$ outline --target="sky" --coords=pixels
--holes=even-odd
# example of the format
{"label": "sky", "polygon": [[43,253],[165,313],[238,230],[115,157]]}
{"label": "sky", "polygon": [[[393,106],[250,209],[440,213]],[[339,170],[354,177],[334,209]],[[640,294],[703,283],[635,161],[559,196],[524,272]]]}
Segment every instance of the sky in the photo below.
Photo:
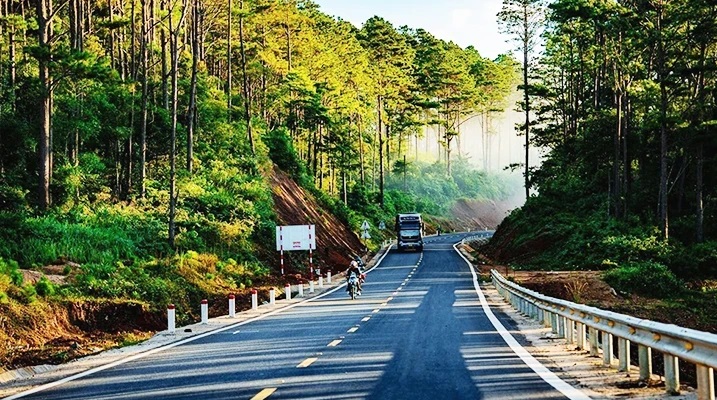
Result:
{"label": "sky", "polygon": [[376,15],[388,20],[396,27],[406,25],[412,28],[422,28],[441,39],[453,42],[464,48],[470,45],[474,46],[483,57],[493,59],[502,53],[512,52],[512,45],[506,42],[507,37],[500,34],[496,15],[502,7],[502,0],[314,0],[323,12],[350,22],[359,28],[368,19]]}

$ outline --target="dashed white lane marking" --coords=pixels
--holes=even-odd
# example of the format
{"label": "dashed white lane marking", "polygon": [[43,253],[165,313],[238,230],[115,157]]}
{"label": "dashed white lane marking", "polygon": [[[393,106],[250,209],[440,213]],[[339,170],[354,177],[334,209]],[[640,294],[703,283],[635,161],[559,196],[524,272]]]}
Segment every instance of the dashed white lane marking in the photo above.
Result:
{"label": "dashed white lane marking", "polygon": [[376,309],[372,310],[372,313],[377,313],[381,310],[379,309]]}
{"label": "dashed white lane marking", "polygon": [[335,347],[343,341],[338,339],[336,340],[334,340],[327,345],[327,347]]}
{"label": "dashed white lane marking", "polygon": [[346,332],[348,333],[352,333],[356,332],[359,328],[357,327],[353,327],[351,328]]}
{"label": "dashed white lane marking", "polygon": [[387,302],[392,300],[395,298],[392,296],[387,298]]}
{"label": "dashed white lane marking", "polygon": [[316,357],[310,357],[312,358],[308,358],[298,365],[297,364],[297,368],[305,368],[309,366],[319,359]]}
{"label": "dashed white lane marking", "polygon": [[365,322],[366,322],[370,320],[371,318],[372,317],[369,316],[365,317],[360,321]]}

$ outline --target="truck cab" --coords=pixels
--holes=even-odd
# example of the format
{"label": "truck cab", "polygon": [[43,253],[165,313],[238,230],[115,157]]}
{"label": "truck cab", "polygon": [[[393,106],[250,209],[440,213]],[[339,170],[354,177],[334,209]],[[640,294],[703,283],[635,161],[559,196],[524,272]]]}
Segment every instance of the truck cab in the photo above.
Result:
{"label": "truck cab", "polygon": [[395,227],[397,235],[397,250],[402,251],[409,249],[414,249],[418,251],[423,251],[423,224],[421,214],[417,213],[407,213],[405,214],[398,214],[396,217],[396,222]]}

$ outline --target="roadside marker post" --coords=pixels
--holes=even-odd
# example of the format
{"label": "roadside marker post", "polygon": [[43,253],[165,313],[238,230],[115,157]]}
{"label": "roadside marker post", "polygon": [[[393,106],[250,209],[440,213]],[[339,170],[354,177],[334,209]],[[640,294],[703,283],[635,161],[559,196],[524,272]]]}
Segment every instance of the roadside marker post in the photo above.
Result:
{"label": "roadside marker post", "polygon": [[314,293],[314,283],[313,278],[311,281],[310,279],[309,286],[309,293]]}
{"label": "roadside marker post", "polygon": [[327,283],[330,284],[331,282],[331,275],[332,277],[331,271],[327,271]]}
{"label": "roadside marker post", "polygon": [[269,291],[270,300],[270,304],[273,305],[275,304],[275,289],[273,288],[272,287]]}
{"label": "roadside marker post", "polygon": [[252,289],[251,292],[252,310],[256,310],[258,307],[258,296],[257,291],[256,289]]}
{"label": "roadside marker post", "polygon": [[201,324],[208,324],[208,301],[204,298],[201,302]]}
{"label": "roadside marker post", "polygon": [[169,304],[168,307],[167,311],[168,319],[168,332],[172,334],[176,333],[175,332],[175,305],[173,304]]}
{"label": "roadside marker post", "polygon": [[285,286],[285,292],[286,300],[291,300],[291,285],[288,283],[286,283]]}
{"label": "roadside marker post", "polygon": [[304,297],[304,291],[303,282],[298,284],[298,293],[297,297]]}
{"label": "roadside marker post", "polygon": [[318,286],[319,288],[323,288],[324,287],[323,282],[323,277],[321,276],[319,276],[318,281]]}
{"label": "roadside marker post", "polygon": [[231,294],[229,296],[229,317],[234,319],[236,310],[235,303],[235,295]]}

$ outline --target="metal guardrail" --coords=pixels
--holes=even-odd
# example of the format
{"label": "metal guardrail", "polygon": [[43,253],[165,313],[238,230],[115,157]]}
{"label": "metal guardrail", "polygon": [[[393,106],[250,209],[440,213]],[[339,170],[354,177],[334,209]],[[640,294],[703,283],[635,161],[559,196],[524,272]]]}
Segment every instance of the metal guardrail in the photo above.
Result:
{"label": "metal guardrail", "polygon": [[[614,336],[618,339],[618,368],[622,371],[630,371],[630,342],[638,344],[638,357],[641,380],[649,379],[652,373],[652,363],[651,350],[655,349],[663,354],[666,391],[671,394],[679,394],[679,360],[689,361],[697,366],[697,395],[700,400],[715,400],[714,370],[717,366],[717,335],[673,325],[651,321],[550,297],[522,287],[506,279],[495,270],[491,270],[492,282],[501,295],[519,311],[538,320],[560,337],[582,349],[590,349],[590,355],[597,356],[601,346],[604,366],[611,366],[614,360],[613,349]],[[600,334],[602,340],[598,340]]]}

